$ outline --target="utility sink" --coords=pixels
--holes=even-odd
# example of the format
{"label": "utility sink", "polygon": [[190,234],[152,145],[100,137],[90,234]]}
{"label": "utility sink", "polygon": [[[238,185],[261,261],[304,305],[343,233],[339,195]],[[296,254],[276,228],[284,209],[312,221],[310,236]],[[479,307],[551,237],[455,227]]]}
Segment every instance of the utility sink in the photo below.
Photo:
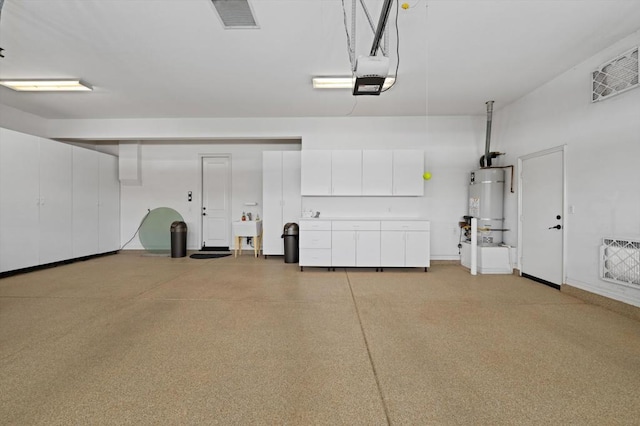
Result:
{"label": "utility sink", "polygon": [[261,235],[262,231],[262,221],[258,220],[259,221],[233,221],[232,225],[234,237],[242,236],[247,237],[252,237]]}
{"label": "utility sink", "polygon": [[232,227],[235,243],[234,253],[236,258],[241,250],[241,243],[242,237],[253,237],[254,239],[253,245],[254,249],[254,256],[258,257],[261,248],[262,226],[262,221],[258,220],[256,221],[236,221],[232,222]]}

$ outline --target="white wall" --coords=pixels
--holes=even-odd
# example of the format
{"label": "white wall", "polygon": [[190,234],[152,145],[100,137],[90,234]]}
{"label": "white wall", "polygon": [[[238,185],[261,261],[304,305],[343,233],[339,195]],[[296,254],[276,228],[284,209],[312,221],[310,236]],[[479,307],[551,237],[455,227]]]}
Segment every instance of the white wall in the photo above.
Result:
{"label": "white wall", "polygon": [[[141,159],[142,185],[121,185],[121,239],[124,244],[133,236],[147,210],[159,207],[170,207],[179,212],[188,226],[187,243],[189,249],[201,249],[201,182],[200,155],[213,154],[227,154],[231,156],[232,187],[231,210],[232,220],[240,220],[243,211],[262,214],[262,150],[293,150],[300,149],[300,144],[282,141],[248,141],[232,143],[221,141],[148,141],[141,143]],[[125,249],[142,249],[139,239],[135,238]],[[245,202],[258,202],[258,207],[244,207]],[[193,195],[192,203],[187,201],[187,194],[191,190]]]}
{"label": "white wall", "polygon": [[[519,156],[566,144],[567,171],[567,185],[566,204],[574,207],[575,213],[566,216],[567,237],[566,283],[576,287],[635,305],[640,307],[640,290],[607,282],[598,278],[599,248],[602,237],[623,237],[640,239],[640,87],[604,101],[591,104],[591,72],[608,60],[640,44],[640,30],[575,67],[516,102],[494,113],[494,143],[491,150],[507,151],[507,157],[500,160],[500,164],[515,164]],[[507,196],[505,205],[506,227],[514,229],[517,225],[517,196]],[[517,245],[517,235],[509,233],[504,236],[507,243]]]}
{"label": "white wall", "polygon": [[[432,221],[432,259],[458,259],[459,220],[466,213],[467,183],[468,172],[475,168],[484,146],[484,117],[461,117],[373,117],[224,119],[69,120],[49,120],[50,137],[90,139],[131,139],[143,141],[142,161],[143,187],[122,188],[122,237],[124,242],[130,238],[147,209],[162,205],[174,208],[184,215],[190,228],[188,239],[193,243],[199,236],[199,218],[192,212],[184,213],[187,190],[196,191],[198,178],[197,155],[204,152],[213,153],[206,144],[194,144],[194,140],[228,140],[240,139],[273,140],[293,139],[302,141],[302,149],[424,149],[426,169],[434,175],[425,185],[424,197],[386,198],[327,198],[315,201],[304,200],[303,204],[333,215],[351,215],[425,217]],[[234,182],[256,182],[254,188],[261,188],[261,174],[252,172],[241,176],[234,176]],[[249,148],[230,144],[227,151],[240,155]],[[149,143],[149,139],[165,139],[165,143]],[[232,192],[243,191],[247,188],[234,188]],[[170,191],[163,189],[164,184],[169,185]],[[256,171],[262,168],[256,163]],[[236,170],[235,159],[232,168]],[[243,192],[237,196],[244,198]],[[191,205],[199,205],[199,200]]]}
{"label": "white wall", "polygon": [[47,137],[48,130],[47,127],[47,120],[35,115],[21,111],[17,109],[4,105],[0,104],[0,127],[20,132],[38,136]]}

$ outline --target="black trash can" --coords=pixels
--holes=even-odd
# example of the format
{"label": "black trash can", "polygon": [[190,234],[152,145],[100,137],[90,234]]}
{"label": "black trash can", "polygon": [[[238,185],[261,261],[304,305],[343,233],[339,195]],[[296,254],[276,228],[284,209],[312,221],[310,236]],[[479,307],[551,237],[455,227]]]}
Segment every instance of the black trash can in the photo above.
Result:
{"label": "black trash can", "polygon": [[186,245],[187,239],[187,226],[185,222],[179,221],[174,221],[171,225],[170,229],[171,235],[171,257],[174,258],[185,257],[187,253]]}
{"label": "black trash can", "polygon": [[282,238],[284,238],[284,263],[298,263],[299,259],[299,229],[298,224],[294,223],[285,223],[283,231]]}

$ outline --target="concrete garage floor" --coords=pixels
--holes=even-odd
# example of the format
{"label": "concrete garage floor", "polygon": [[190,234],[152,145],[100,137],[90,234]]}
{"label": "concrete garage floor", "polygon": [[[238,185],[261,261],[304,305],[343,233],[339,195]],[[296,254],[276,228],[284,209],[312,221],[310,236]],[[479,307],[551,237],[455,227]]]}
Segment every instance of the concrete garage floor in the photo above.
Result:
{"label": "concrete garage floor", "polygon": [[640,322],[516,276],[471,276],[460,265],[434,265],[427,274],[420,269],[328,271],[283,263],[282,258],[257,259],[248,255],[207,260],[146,257],[135,251],[0,279],[0,423],[17,425],[54,424],[198,424],[457,425],[536,424],[640,424]]}

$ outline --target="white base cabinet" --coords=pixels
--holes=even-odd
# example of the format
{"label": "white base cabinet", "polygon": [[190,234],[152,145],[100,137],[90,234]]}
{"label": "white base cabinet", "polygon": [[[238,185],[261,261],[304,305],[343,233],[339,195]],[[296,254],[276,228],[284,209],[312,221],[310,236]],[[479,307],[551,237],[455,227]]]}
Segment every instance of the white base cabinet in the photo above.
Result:
{"label": "white base cabinet", "polygon": [[381,261],[382,265],[392,267],[430,267],[430,223],[427,221],[384,221],[381,225]]}
{"label": "white base cabinet", "polygon": [[332,242],[331,221],[305,220],[300,220],[299,227],[299,264],[302,266],[330,266],[332,259]]}
{"label": "white base cabinet", "polygon": [[345,267],[421,267],[426,268],[430,267],[430,222],[425,220],[333,220],[300,219],[300,266],[302,270],[306,266]]}
{"label": "white base cabinet", "polygon": [[0,272],[8,272],[67,260],[79,257],[119,250],[120,229],[119,188],[116,157],[34,136],[0,128]]}

